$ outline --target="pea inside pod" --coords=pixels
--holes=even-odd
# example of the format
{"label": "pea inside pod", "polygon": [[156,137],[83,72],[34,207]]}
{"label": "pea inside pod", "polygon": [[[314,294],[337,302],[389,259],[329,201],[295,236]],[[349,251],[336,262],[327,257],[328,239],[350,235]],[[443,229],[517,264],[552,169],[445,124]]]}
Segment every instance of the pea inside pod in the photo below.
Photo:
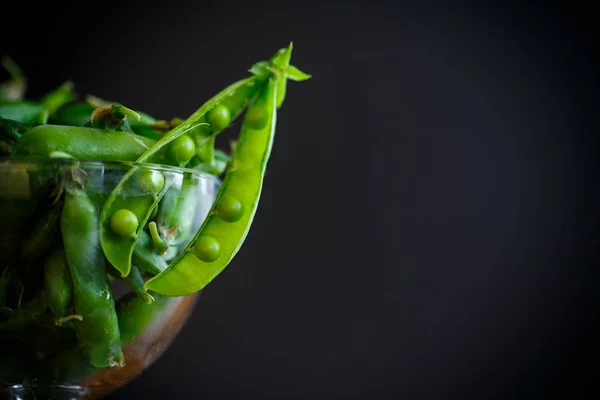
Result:
{"label": "pea inside pod", "polygon": [[277,80],[270,80],[249,109],[261,107],[270,121],[263,130],[252,129],[244,120],[230,169],[223,182],[216,200],[205,222],[187,247],[171,264],[165,271],[146,282],[146,288],[161,294],[176,296],[189,294],[200,290],[216,277],[228,264],[240,247],[252,221],[261,194],[263,174],[273,141],[276,115],[276,98]]}
{"label": "pea inside pod", "polygon": [[[127,172],[112,192],[102,208],[100,219],[101,223],[101,244],[107,259],[123,276],[127,276],[131,268],[131,258],[141,230],[150,217],[152,211],[164,193],[164,190],[155,196],[156,201],[149,201],[131,198],[130,194],[131,188],[135,181],[135,175],[139,173],[139,168],[135,167]],[[171,150],[170,145],[183,136],[202,125],[208,113],[221,104],[227,104],[231,115],[239,115],[259,90],[265,78],[261,76],[254,76],[234,83],[220,92],[202,106],[185,121],[179,124],[137,159],[137,163],[156,163],[169,157]],[[139,223],[135,234],[129,237],[125,237],[113,234],[109,227],[112,216],[121,209],[127,209],[133,211],[137,216]],[[192,158],[194,152],[190,152],[184,156]],[[176,159],[173,163],[177,163]]]}
{"label": "pea inside pod", "polygon": [[[214,279],[230,262],[239,250],[249,230],[256,212],[262,189],[264,175],[271,151],[275,133],[277,109],[282,103],[285,96],[285,85],[290,73],[290,63],[292,48],[291,42],[289,47],[280,51],[267,63],[258,63],[252,70],[256,73],[262,74],[265,70],[273,73],[246,112],[231,163],[208,216],[187,247],[172,262],[166,270],[147,281],[145,287],[158,293],[171,296],[185,295],[199,291]],[[291,71],[296,80],[308,79],[310,76],[296,69]]]}

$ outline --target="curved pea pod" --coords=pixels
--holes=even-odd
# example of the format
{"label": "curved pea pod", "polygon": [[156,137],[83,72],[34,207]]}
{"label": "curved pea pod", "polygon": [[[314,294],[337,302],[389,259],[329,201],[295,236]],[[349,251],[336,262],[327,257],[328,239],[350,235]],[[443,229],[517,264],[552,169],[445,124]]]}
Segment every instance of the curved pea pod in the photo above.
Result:
{"label": "curved pea pod", "polygon": [[45,112],[47,113],[48,117],[53,114],[62,107],[66,104],[74,101],[77,97],[73,90],[74,89],[74,85],[72,81],[66,81],[54,90],[47,94],[42,97],[41,102]]}
{"label": "curved pea pod", "polygon": [[[141,167],[134,167],[128,171],[110,194],[101,212],[101,243],[107,259],[123,276],[127,275],[131,267],[131,257],[143,225],[147,221],[156,203],[152,201],[137,201],[131,197],[129,193],[134,184],[135,178]],[[220,92],[202,106],[186,120],[176,126],[137,159],[137,163],[148,163],[161,164],[169,155],[169,144],[181,136],[189,133],[202,124],[207,114],[219,104],[226,103],[233,110],[232,115],[238,115],[257,92],[266,78],[262,76],[252,76],[252,77],[239,81],[229,86]],[[110,219],[119,209],[127,209],[134,212],[140,224],[132,237],[124,239],[115,234],[109,229]],[[164,191],[158,197],[162,196]]]}
{"label": "curved pea pod", "polygon": [[[39,125],[25,132],[15,146],[13,156],[32,156],[47,157],[54,152],[64,152],[76,158],[83,159],[105,161],[135,161],[157,142],[152,140],[132,133],[120,131],[109,132],[103,129],[58,125]],[[161,163],[163,159],[156,160]]]}
{"label": "curved pea pod", "polygon": [[185,250],[176,257],[165,271],[147,281],[145,287],[160,294],[172,296],[185,295],[199,291],[212,281],[229,263],[239,250],[245,239],[253,220],[260,198],[266,166],[270,156],[275,132],[276,112],[285,97],[285,84],[287,79],[304,80],[311,77],[289,65],[292,48],[291,42],[287,49],[282,49],[268,62],[260,62],[250,70],[260,75],[266,70],[273,74],[252,105],[248,108],[244,117],[238,142],[235,146],[233,158],[208,216]]}
{"label": "curved pea pod", "polygon": [[[171,173],[164,173],[154,170],[150,170],[163,176],[163,184],[156,193],[148,192],[134,179],[124,181],[119,196],[110,196],[105,203],[100,215],[100,236],[101,244],[104,254],[111,265],[124,277],[129,275],[131,268],[131,259],[135,246],[144,227],[150,216],[149,211],[156,207],[163,194],[172,183],[175,176]],[[136,216],[137,224],[134,234],[125,236],[113,231],[112,224],[113,215],[120,210],[129,210]],[[138,177],[145,170],[139,167],[133,167]]]}
{"label": "curved pea pod", "polygon": [[145,272],[149,273],[151,275],[156,275],[165,270],[168,265],[164,258],[155,251],[152,242],[150,235],[144,230],[142,230],[133,252],[132,261],[133,264]]}
{"label": "curved pea pod", "polygon": [[[228,264],[238,251],[246,236],[256,211],[261,192],[264,173],[274,138],[276,118],[277,80],[270,80],[261,92],[256,100],[249,108],[244,119],[230,168],[220,188],[215,201],[205,221],[187,247],[170,265],[166,270],[146,282],[146,289],[165,295],[174,296],[186,295],[199,291],[215,278]],[[247,116],[259,113],[253,109],[260,109],[263,120],[257,122],[253,116],[251,122]]]}
{"label": "curved pea pod", "polygon": [[100,367],[123,366],[123,355],[121,347],[118,320],[115,308],[115,303],[105,268],[105,261],[99,241],[99,229],[97,209],[84,191],[75,187],[65,189],[63,210],[61,216],[61,231],[67,263],[73,282],[74,289],[73,296],[73,307],[76,314],[82,317],[82,321],[74,321],[78,339],[83,352],[93,366]]}
{"label": "curved pea pod", "polygon": [[73,294],[73,282],[66,261],[63,251],[59,249],[55,249],[50,253],[45,261],[44,268],[44,287],[47,304],[55,319],[64,317],[72,304]]}

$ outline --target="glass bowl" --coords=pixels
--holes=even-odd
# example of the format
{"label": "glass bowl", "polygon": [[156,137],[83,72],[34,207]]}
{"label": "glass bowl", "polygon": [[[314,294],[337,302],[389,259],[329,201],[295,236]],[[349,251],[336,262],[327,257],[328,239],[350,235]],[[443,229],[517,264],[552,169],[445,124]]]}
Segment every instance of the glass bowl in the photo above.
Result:
{"label": "glass bowl", "polygon": [[[169,297],[150,292],[144,294],[132,279],[128,282],[117,273],[107,260],[101,280],[105,278],[109,293],[100,293],[113,299],[118,341],[124,358],[124,366],[94,367],[86,355],[86,335],[90,335],[90,323],[95,318],[94,313],[79,315],[75,306],[78,290],[71,290],[77,285],[70,273],[72,266],[66,253],[101,251],[98,229],[65,232],[62,224],[65,197],[75,192],[83,194],[95,208],[96,223],[105,200],[128,171],[153,177],[149,182],[160,183],[154,189],[142,180],[132,180],[122,194],[131,200],[144,196],[161,187],[165,189],[143,230],[145,237],[168,243],[168,247],[157,250],[156,242],[143,242],[152,252],[138,253],[141,237],[134,253],[132,270],[138,271],[142,282],[160,271],[187,245],[206,217],[216,197],[220,182],[216,177],[199,171],[155,165],[118,162],[104,162],[63,159],[0,158],[0,399],[97,399],[128,383],[156,360],[167,349],[184,325],[201,293],[180,297]],[[63,278],[59,279],[66,289],[56,283],[57,269],[50,259],[57,254],[63,255]],[[97,338],[116,327],[96,324],[91,333]],[[82,249],[65,247],[65,235],[75,236]],[[156,222],[154,233],[148,230],[149,222]],[[62,313],[56,310],[56,304],[63,304]],[[82,328],[83,320],[88,322],[86,330]],[[79,279],[80,288],[88,284]],[[67,293],[63,299],[55,293]],[[89,225],[74,223],[75,227]],[[92,292],[91,297],[101,294]]]}

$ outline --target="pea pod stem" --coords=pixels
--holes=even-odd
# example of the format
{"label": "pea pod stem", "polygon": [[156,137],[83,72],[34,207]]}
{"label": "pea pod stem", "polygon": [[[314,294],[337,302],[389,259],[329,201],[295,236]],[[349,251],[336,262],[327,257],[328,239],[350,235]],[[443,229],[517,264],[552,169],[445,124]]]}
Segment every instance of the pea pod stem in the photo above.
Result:
{"label": "pea pod stem", "polygon": [[83,321],[83,317],[80,315],[76,314],[73,314],[58,318],[56,321],[56,326],[60,326],[67,322],[75,320],[82,322]]}
{"label": "pea pod stem", "polygon": [[169,246],[161,236],[158,230],[157,224],[154,220],[148,224],[148,227],[152,241],[152,244],[155,250],[160,254],[166,252]]}
{"label": "pea pod stem", "polygon": [[[153,276],[158,274],[167,268],[167,263],[161,255],[161,252],[157,249],[155,249],[151,235],[144,230],[140,233],[140,237],[136,245],[132,258],[132,263],[145,272]],[[148,225],[156,227],[156,223],[151,223]],[[168,250],[168,246],[167,246],[164,251]]]}

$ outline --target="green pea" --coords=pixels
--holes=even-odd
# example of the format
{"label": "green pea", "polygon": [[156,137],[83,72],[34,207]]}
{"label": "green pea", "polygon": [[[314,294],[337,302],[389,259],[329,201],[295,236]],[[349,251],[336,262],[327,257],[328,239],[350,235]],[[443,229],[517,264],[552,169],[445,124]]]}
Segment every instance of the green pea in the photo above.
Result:
{"label": "green pea", "polygon": [[264,108],[254,107],[247,110],[245,118],[245,123],[247,123],[249,128],[256,129],[263,129],[266,125],[268,118],[268,114]]}
{"label": "green pea", "polygon": [[195,153],[195,143],[188,135],[182,135],[174,140],[173,140],[170,146],[171,155],[177,164],[184,164],[191,160]]}
{"label": "green pea", "polygon": [[116,233],[121,236],[130,236],[134,234],[138,226],[138,219],[136,215],[131,211],[127,209],[118,209],[112,216],[110,222],[111,229]]}
{"label": "green pea", "polygon": [[232,195],[226,194],[219,199],[219,202],[216,207],[216,212],[219,217],[228,222],[236,222],[242,217],[244,209],[243,204],[238,198]]}
{"label": "green pea", "polygon": [[221,253],[220,244],[216,239],[210,236],[200,236],[194,246],[195,253],[202,261],[206,262],[210,262],[214,261],[218,259]]}
{"label": "green pea", "polygon": [[221,131],[226,128],[230,124],[231,120],[231,115],[230,111],[225,105],[219,104],[210,112],[207,119],[213,130],[214,131]]}
{"label": "green pea", "polygon": [[155,170],[146,169],[141,171],[137,175],[137,184],[139,188],[143,190],[147,194],[154,194],[159,192],[163,188],[165,181],[163,174],[159,171]]}

